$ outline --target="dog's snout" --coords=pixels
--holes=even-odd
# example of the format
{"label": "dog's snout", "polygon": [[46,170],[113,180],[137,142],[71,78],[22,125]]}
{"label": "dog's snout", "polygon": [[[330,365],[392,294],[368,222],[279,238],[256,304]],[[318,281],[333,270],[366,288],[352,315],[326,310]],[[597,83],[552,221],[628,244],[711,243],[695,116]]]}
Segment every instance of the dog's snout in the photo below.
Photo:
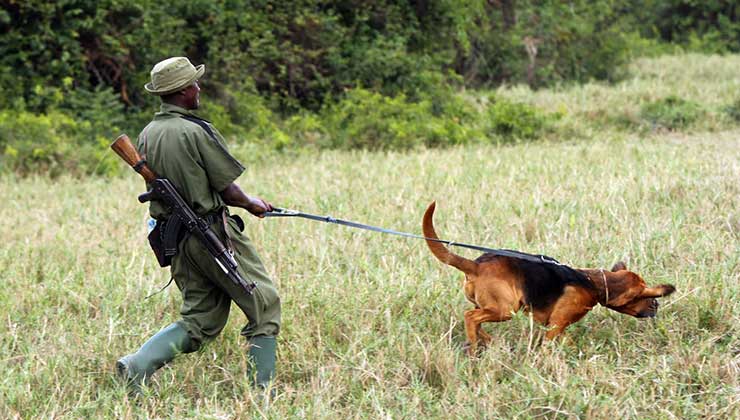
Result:
{"label": "dog's snout", "polygon": [[645,309],[641,311],[637,314],[637,317],[644,318],[654,318],[656,315],[658,310],[659,304],[659,303],[656,299],[652,299],[646,309]]}
{"label": "dog's snout", "polygon": [[656,311],[652,310],[649,310],[638,313],[637,316],[639,318],[653,318],[657,315]]}

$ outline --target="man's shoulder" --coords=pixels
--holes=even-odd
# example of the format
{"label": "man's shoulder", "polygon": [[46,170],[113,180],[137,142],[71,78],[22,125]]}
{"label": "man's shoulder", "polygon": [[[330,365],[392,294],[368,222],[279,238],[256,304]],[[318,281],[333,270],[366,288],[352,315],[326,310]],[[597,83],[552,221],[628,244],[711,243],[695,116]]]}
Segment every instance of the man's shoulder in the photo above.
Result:
{"label": "man's shoulder", "polygon": [[216,139],[216,131],[212,124],[208,121],[202,118],[196,116],[190,115],[182,115],[181,118],[198,127],[202,130],[211,138]]}
{"label": "man's shoulder", "polygon": [[169,116],[165,118],[156,118],[147,126],[147,130],[152,132],[165,133],[168,135],[185,135],[189,137],[196,138],[206,134],[204,127],[204,125],[208,124],[205,120],[201,120],[188,116]]}

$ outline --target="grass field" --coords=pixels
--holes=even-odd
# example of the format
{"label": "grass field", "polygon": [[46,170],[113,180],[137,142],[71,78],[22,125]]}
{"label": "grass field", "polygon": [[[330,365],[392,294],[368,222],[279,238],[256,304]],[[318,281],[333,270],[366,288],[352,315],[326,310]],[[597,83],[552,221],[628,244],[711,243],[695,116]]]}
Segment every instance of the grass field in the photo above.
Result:
{"label": "grass field", "polygon": [[[223,335],[198,352],[181,357],[157,374],[145,400],[136,404],[127,399],[125,388],[113,375],[114,362],[178,317],[179,294],[174,286],[146,300],[168,281],[168,273],[158,268],[145,243],[146,208],[134,199],[144,186],[134,173],[115,179],[0,178],[0,285],[0,419],[182,418],[187,419],[278,418],[333,419],[477,418],[502,419],[728,419],[740,417],[740,130],[714,113],[684,132],[656,132],[599,127],[600,122],[628,114],[646,100],[676,93],[715,110],[737,97],[739,57],[688,56],[638,61],[631,79],[615,86],[594,85],[537,92],[514,87],[500,93],[564,113],[563,138],[504,146],[481,146],[402,153],[332,152],[278,156],[250,165],[239,181],[243,188],[278,205],[418,234],[423,211],[431,200],[437,200],[436,227],[441,236],[464,242],[547,254],[576,267],[609,267],[620,258],[652,284],[673,283],[679,290],[664,302],[656,320],[638,320],[599,307],[566,331],[566,340],[553,344],[537,344],[543,329],[521,313],[511,322],[484,327],[496,339],[477,361],[463,356],[462,312],[470,307],[461,293],[461,273],[436,261],[423,242],[303,220],[246,218],[248,231],[278,285],[283,299],[283,330],[279,338],[278,397],[267,412],[256,403],[246,381],[246,346],[238,333],[246,318],[235,308]],[[457,250],[470,258],[477,253]]]}

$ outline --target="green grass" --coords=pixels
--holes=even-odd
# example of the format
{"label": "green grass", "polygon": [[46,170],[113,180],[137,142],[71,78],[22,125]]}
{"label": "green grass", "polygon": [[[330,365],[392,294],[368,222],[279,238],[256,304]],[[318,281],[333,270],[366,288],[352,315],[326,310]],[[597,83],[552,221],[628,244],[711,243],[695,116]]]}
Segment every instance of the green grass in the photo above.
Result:
{"label": "green grass", "polygon": [[[239,181],[244,189],[277,205],[417,233],[427,203],[437,199],[436,227],[441,236],[460,241],[548,254],[576,267],[609,267],[620,258],[652,284],[673,283],[679,290],[664,302],[656,320],[638,320],[598,307],[567,331],[562,343],[537,345],[542,329],[522,314],[507,323],[485,327],[496,339],[477,361],[463,356],[462,312],[470,307],[461,293],[461,273],[433,258],[423,242],[303,220],[250,218],[239,210],[282,294],[284,317],[279,343],[278,398],[267,412],[257,406],[246,380],[246,346],[238,333],[246,318],[235,308],[223,334],[199,352],[181,357],[156,375],[147,399],[137,404],[127,401],[125,388],[113,375],[114,362],[178,317],[179,294],[174,287],[145,300],[168,281],[168,272],[159,269],[145,242],[146,208],[134,199],[144,186],[134,173],[115,179],[0,178],[0,236],[5,244],[0,250],[0,417],[12,419],[147,418],[359,418],[646,419],[737,418],[740,409],[740,131],[723,123],[700,125],[683,132],[647,132],[600,128],[601,116],[641,107],[640,98],[656,99],[674,94],[710,108],[732,102],[738,57],[685,57],[639,61],[635,78],[612,87],[594,85],[533,93],[517,87],[501,93],[556,110],[564,106],[573,137],[507,146],[483,146],[398,153],[336,152],[275,156],[250,166]],[[723,90],[714,84],[727,77]],[[457,250],[472,258],[477,253]]]}
{"label": "green grass", "polygon": [[[558,89],[545,89],[533,92],[527,86],[504,87],[497,91],[510,99],[527,102],[544,109],[563,114],[563,126],[580,132],[587,137],[597,137],[604,127],[616,123],[637,126],[644,124],[640,117],[642,107],[672,96],[697,102],[708,112],[702,118],[690,127],[685,127],[685,131],[700,132],[723,130],[735,123],[725,109],[739,98],[740,74],[736,71],[740,63],[740,55],[719,56],[715,55],[688,54],[676,56],[668,56],[652,59],[638,59],[629,66],[628,71],[631,77],[614,85],[595,82],[576,86],[569,86]],[[583,127],[586,122],[594,123],[587,128]]]}

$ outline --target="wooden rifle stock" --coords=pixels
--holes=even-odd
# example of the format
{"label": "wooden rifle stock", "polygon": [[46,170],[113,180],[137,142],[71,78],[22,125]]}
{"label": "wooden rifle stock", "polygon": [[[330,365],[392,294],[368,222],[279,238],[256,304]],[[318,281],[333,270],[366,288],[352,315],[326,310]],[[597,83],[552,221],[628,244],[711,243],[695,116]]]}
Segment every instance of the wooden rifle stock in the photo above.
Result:
{"label": "wooden rifle stock", "polygon": [[159,177],[147,166],[145,158],[141,157],[129,138],[126,134],[121,134],[110,146],[113,151],[117,154],[128,164],[145,179],[147,183],[150,183]]}

